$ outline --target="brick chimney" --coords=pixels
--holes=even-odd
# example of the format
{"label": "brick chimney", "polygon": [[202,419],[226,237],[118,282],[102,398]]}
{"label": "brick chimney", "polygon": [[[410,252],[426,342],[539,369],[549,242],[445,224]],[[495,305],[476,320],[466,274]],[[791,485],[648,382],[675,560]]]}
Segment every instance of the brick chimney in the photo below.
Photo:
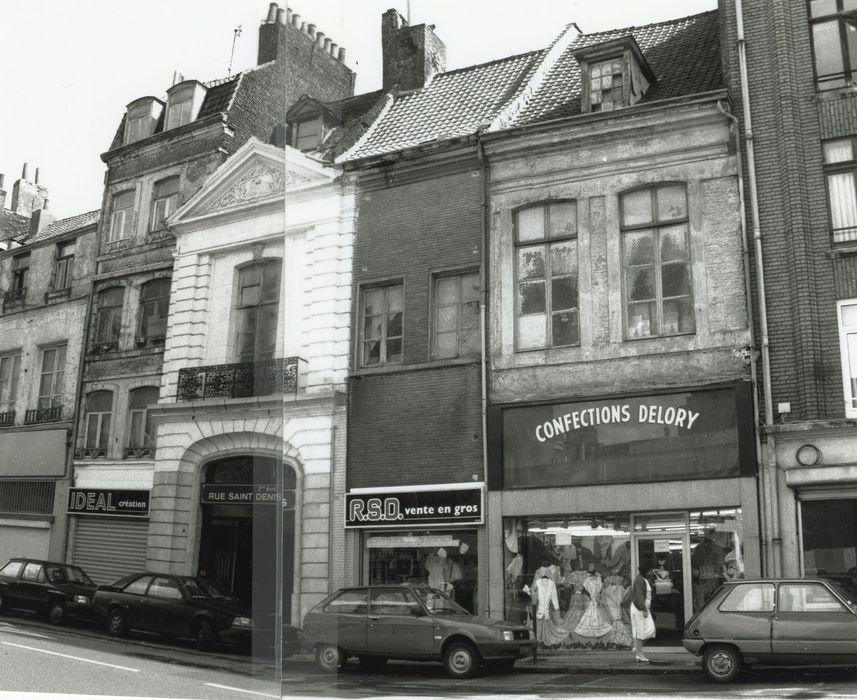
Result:
{"label": "brick chimney", "polygon": [[283,60],[286,55],[286,27],[285,12],[278,7],[277,3],[270,3],[267,16],[260,26],[259,30],[258,57],[257,64],[261,64],[276,60]]}
{"label": "brick chimney", "polygon": [[41,207],[31,213],[29,235],[32,236],[45,228],[54,221],[54,217],[49,211],[48,207],[49,203],[46,198]]}
{"label": "brick chimney", "polygon": [[14,183],[12,191],[11,211],[22,216],[30,217],[33,212],[43,207],[48,195],[47,189],[38,184],[39,169],[35,168],[35,177],[33,177],[31,165],[25,162],[21,178]]}
{"label": "brick chimney", "polygon": [[382,14],[382,34],[383,90],[389,90],[396,86],[401,90],[410,90],[422,88],[434,74],[445,71],[446,66],[446,46],[434,32],[434,25],[424,25],[409,26],[406,20],[393,8]]}

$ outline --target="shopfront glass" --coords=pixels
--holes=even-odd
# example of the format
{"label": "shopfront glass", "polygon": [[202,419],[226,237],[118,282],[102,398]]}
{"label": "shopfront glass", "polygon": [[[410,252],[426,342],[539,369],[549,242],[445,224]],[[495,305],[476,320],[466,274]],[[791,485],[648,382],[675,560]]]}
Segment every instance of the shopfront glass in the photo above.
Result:
{"label": "shopfront glass", "polygon": [[468,611],[475,613],[477,606],[477,575],[478,571],[477,532],[473,531],[418,531],[391,533],[369,533],[366,537],[366,560],[368,567],[368,585],[411,582],[424,582],[446,592]]}
{"label": "shopfront glass", "polygon": [[631,645],[629,609],[621,603],[642,561],[648,564],[658,643],[679,644],[686,618],[726,579],[744,577],[740,507],[705,510],[668,513],[621,513],[554,516],[504,519],[504,609],[506,619],[535,626],[538,639],[545,647],[626,647]]}
{"label": "shopfront glass", "polygon": [[813,577],[818,576],[833,580],[850,593],[857,596],[857,499],[847,499],[801,501],[801,522],[803,575]]}

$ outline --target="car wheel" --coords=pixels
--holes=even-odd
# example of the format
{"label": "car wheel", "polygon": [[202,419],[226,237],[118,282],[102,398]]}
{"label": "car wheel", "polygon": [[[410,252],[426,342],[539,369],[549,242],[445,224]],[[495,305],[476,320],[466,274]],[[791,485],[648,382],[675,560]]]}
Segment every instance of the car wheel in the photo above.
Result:
{"label": "car wheel", "polygon": [[444,666],[448,675],[454,678],[468,678],[473,676],[479,668],[479,660],[477,652],[473,645],[467,642],[453,642],[446,650],[444,656]]}
{"label": "car wheel", "polygon": [[128,626],[123,611],[119,608],[115,608],[108,614],[108,630],[113,637],[122,637],[126,635],[128,631]]}
{"label": "car wheel", "polygon": [[210,650],[213,646],[216,640],[216,633],[210,621],[206,619],[200,619],[197,624],[195,637],[197,648],[202,651]]}
{"label": "car wheel", "polygon": [[315,656],[317,664],[324,670],[331,673],[339,671],[345,663],[346,659],[344,652],[338,646],[327,644],[322,644],[317,647]]}
{"label": "car wheel", "polygon": [[369,670],[376,671],[386,666],[387,659],[383,657],[367,656],[357,657],[362,668]]}
{"label": "car wheel", "polygon": [[60,601],[55,601],[49,604],[48,617],[51,623],[58,625],[62,625],[66,622],[67,616],[66,608],[64,603]]}
{"label": "car wheel", "polygon": [[723,645],[715,645],[705,650],[703,657],[703,669],[710,680],[720,683],[726,683],[734,680],[741,670],[742,662],[740,654],[735,647]]}

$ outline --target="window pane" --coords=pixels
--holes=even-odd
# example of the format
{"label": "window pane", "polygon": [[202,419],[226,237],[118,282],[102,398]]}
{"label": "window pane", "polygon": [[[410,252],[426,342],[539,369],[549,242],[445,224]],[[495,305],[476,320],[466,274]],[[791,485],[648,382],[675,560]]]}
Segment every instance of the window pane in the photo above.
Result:
{"label": "window pane", "polygon": [[480,298],[480,288],[479,273],[472,273],[464,276],[463,275],[461,289],[462,301],[467,302],[478,302]]}
{"label": "window pane", "polygon": [[403,287],[400,285],[387,287],[387,310],[391,312],[394,311],[403,311]]}
{"label": "window pane", "polygon": [[437,309],[437,332],[439,333],[451,331],[455,331],[457,328],[457,306],[447,306]]}
{"label": "window pane", "polygon": [[576,204],[573,202],[562,202],[550,204],[550,233],[552,237],[556,237],[574,235],[577,229],[576,214]]}
{"label": "window pane", "polygon": [[819,77],[836,74],[842,74],[844,70],[839,33],[839,20],[832,20],[812,25],[813,37],[813,45],[815,56],[816,72]]}
{"label": "window pane", "polygon": [[837,13],[836,0],[810,0],[810,17],[819,17]]}
{"label": "window pane", "polygon": [[857,327],[857,304],[848,304],[841,307],[841,324],[846,327]]}
{"label": "window pane", "polygon": [[681,298],[663,301],[663,332],[666,334],[683,333],[692,333],[695,329],[695,325],[690,297]]}
{"label": "window pane", "polygon": [[163,198],[178,193],[179,189],[179,177],[170,177],[155,184],[155,198]]}
{"label": "window pane", "polygon": [[684,185],[676,184],[678,185],[668,185],[659,187],[657,191],[658,220],[662,222],[667,221],[686,218],[687,216],[686,194]]}
{"label": "window pane", "polygon": [[629,301],[638,301],[654,299],[655,295],[654,267],[648,266],[649,267],[629,269],[627,272],[628,283],[627,284],[627,297]]}
{"label": "window pane", "polygon": [[624,234],[623,240],[626,265],[631,265],[648,264],[654,262],[654,246],[652,232],[648,230]]}
{"label": "window pane", "polygon": [[519,314],[543,313],[546,309],[545,283],[541,281],[537,282],[532,282],[519,285]]}
{"label": "window pane", "polygon": [[631,304],[628,307],[627,330],[627,336],[630,338],[647,337],[657,334],[657,326],[655,308],[655,304],[651,302],[647,303]]}
{"label": "window pane", "polygon": [[846,345],[848,373],[847,379],[850,386],[850,404],[849,408],[857,408],[857,333],[849,333],[846,338]]}
{"label": "window pane", "polygon": [[577,241],[567,241],[560,243],[555,243],[550,246],[550,254],[551,274],[553,275],[570,274],[568,273],[576,274],[577,270]]}
{"label": "window pane", "polygon": [[518,327],[517,344],[519,349],[523,350],[535,348],[541,348],[546,346],[546,314],[534,314],[526,316],[519,316],[518,321]]}
{"label": "window pane", "polygon": [[805,584],[782,584],[779,588],[779,610],[783,612],[802,612],[806,613],[813,612],[847,612],[844,607],[823,585],[807,583]]}
{"label": "window pane", "polygon": [[478,328],[479,324],[479,307],[478,302],[469,302],[461,306],[461,313],[460,328]]}
{"label": "window pane", "polygon": [[366,315],[382,313],[384,309],[384,292],[383,288],[374,288],[365,291],[365,297],[364,311]]}
{"label": "window pane", "polygon": [[140,410],[131,412],[130,433],[129,447],[142,447],[143,445],[142,435],[143,429],[143,420],[145,415],[145,411]]}
{"label": "window pane", "polygon": [[86,408],[87,412],[110,412],[112,405],[112,392],[106,391],[99,391],[88,394]]}
{"label": "window pane", "polygon": [[660,258],[662,262],[677,261],[687,261],[689,258],[689,249],[687,231],[687,225],[681,225],[677,226],[664,227],[659,230],[660,236]]}
{"label": "window pane", "polygon": [[664,298],[688,295],[690,292],[690,281],[689,266],[683,263],[663,265],[661,274],[662,280],[662,295]]}
{"label": "window pane", "polygon": [[363,359],[363,363],[367,365],[376,364],[380,363],[380,341],[369,341],[364,343]]}
{"label": "window pane", "polygon": [[281,266],[279,261],[272,261],[265,264],[263,275],[262,299],[267,302],[274,302],[279,300],[280,290],[280,270]]}
{"label": "window pane", "polygon": [[456,357],[458,353],[457,342],[457,334],[454,332],[448,332],[446,333],[438,333],[436,339],[436,356],[439,358],[449,358]]}
{"label": "window pane", "polygon": [[98,418],[97,414],[87,415],[87,425],[86,440],[85,447],[97,447]]}
{"label": "window pane", "polygon": [[621,199],[622,205],[622,226],[629,226],[648,223],[653,221],[651,205],[651,189],[645,189],[636,191],[623,195]]}
{"label": "window pane", "polygon": [[854,160],[853,149],[853,141],[850,139],[840,139],[832,141],[828,141],[823,144],[824,163],[831,164]]}
{"label": "window pane", "polygon": [[144,409],[158,401],[159,395],[159,387],[144,387],[135,389],[130,392],[129,405],[130,409]]}
{"label": "window pane", "polygon": [[579,344],[579,327],[577,313],[576,311],[568,311],[570,312],[556,313],[552,315],[552,346],[572,345]]}
{"label": "window pane", "polygon": [[110,429],[110,424],[111,418],[110,414],[101,414],[101,431],[99,437],[98,447],[106,450],[108,446],[108,441]]}
{"label": "window pane", "polygon": [[540,239],[545,237],[544,220],[545,209],[542,205],[521,210],[517,214],[517,240],[521,242]]}
{"label": "window pane", "polygon": [[851,18],[844,18],[844,25],[847,47],[849,69],[853,71],[857,66],[857,19]]}
{"label": "window pane", "polygon": [[518,250],[518,278],[522,280],[536,278],[541,278],[545,276],[545,255],[544,246],[523,248]]}
{"label": "window pane", "polygon": [[441,277],[437,279],[436,292],[436,300],[439,305],[447,305],[457,303],[458,299],[459,277]]}
{"label": "window pane", "polygon": [[364,339],[381,339],[382,323],[382,315],[375,315],[373,316],[368,316],[364,318],[364,324],[363,333]]}
{"label": "window pane", "polygon": [[770,584],[738,584],[733,587],[731,591],[720,605],[719,610],[726,612],[772,612],[774,608],[774,586]]}
{"label": "window pane", "polygon": [[836,240],[851,240],[857,226],[857,197],[855,191],[854,172],[827,175],[831,216],[834,233],[842,236]]}
{"label": "window pane", "polygon": [[480,335],[478,327],[475,327],[463,329],[461,333],[460,354],[462,356],[477,354],[480,352]]}
{"label": "window pane", "polygon": [[399,362],[402,358],[402,341],[400,337],[396,339],[387,339],[387,362]]}
{"label": "window pane", "polygon": [[402,336],[402,312],[396,312],[387,315],[387,336],[389,337]]}
{"label": "window pane", "polygon": [[576,308],[578,304],[578,293],[577,278],[572,276],[554,278],[551,282],[551,302],[553,311]]}

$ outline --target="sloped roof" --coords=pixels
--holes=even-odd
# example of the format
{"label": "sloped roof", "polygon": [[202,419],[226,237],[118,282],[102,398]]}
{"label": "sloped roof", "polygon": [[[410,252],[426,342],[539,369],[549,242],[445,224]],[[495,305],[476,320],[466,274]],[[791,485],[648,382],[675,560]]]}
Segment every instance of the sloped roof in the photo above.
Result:
{"label": "sloped roof", "polygon": [[19,241],[29,232],[30,218],[26,217],[5,209],[0,209],[0,242],[11,241],[9,240]]}
{"label": "sloped roof", "polygon": [[96,210],[57,220],[53,222],[40,231],[22,241],[26,245],[43,241],[66,234],[71,232],[95,224],[97,221],[101,210]]}
{"label": "sloped roof", "polygon": [[[657,79],[642,100],[646,102],[722,89],[718,12],[714,10],[696,15],[647,25],[579,35],[571,42],[521,109],[505,127],[523,125],[580,114],[581,87],[580,66],[573,54],[579,49],[629,35],[635,38]],[[499,115],[501,111],[525,89],[549,51],[544,49],[483,64],[437,74],[427,86],[415,92],[395,95],[393,104],[373,127],[367,138],[348,154],[348,160],[357,160],[394,152],[434,141],[470,135]]]}

